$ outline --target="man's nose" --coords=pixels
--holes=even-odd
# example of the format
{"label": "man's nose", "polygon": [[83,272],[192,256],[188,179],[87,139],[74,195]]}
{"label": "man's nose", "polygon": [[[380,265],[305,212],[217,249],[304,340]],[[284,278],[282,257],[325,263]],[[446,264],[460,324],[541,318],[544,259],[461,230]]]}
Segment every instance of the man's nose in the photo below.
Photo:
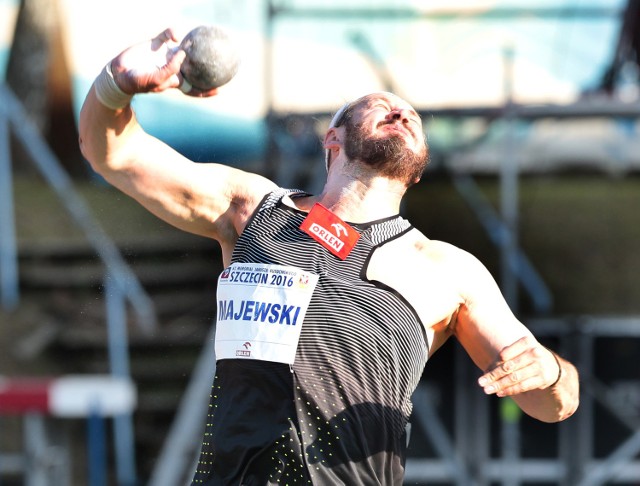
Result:
{"label": "man's nose", "polygon": [[390,121],[395,121],[408,122],[409,120],[408,114],[407,110],[402,109],[398,108],[391,111],[387,114],[386,119]]}

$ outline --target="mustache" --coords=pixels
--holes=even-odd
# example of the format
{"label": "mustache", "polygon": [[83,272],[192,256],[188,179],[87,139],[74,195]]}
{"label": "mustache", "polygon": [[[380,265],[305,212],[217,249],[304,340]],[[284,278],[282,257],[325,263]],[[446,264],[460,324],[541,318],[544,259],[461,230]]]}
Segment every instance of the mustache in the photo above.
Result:
{"label": "mustache", "polygon": [[398,125],[404,131],[408,133],[411,137],[415,138],[415,134],[408,124],[404,123],[402,120],[396,119],[389,120],[383,120],[379,122],[376,126],[377,129],[386,125]]}
{"label": "mustache", "polygon": [[394,119],[390,119],[392,120],[383,120],[379,122],[378,123],[376,127],[378,128],[382,126],[387,125],[400,124],[402,127],[403,123],[401,120]]}

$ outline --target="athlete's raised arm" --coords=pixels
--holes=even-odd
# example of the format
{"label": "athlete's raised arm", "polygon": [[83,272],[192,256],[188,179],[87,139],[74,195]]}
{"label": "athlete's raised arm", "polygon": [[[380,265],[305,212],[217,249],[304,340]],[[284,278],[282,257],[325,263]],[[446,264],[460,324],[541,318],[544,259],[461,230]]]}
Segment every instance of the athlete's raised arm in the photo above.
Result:
{"label": "athlete's raised arm", "polygon": [[[245,224],[263,196],[275,187],[272,182],[260,176],[217,164],[202,164],[192,162],[159,140],[146,133],[138,123],[130,102],[133,94],[147,92],[159,92],[173,88],[179,88],[182,82],[180,67],[185,55],[184,51],[176,49],[177,39],[172,29],[167,29],[153,39],[130,47],[114,58],[97,78],[87,96],[80,114],[80,145],[82,152],[93,168],[110,183],[139,202],[157,216],[183,230],[213,238],[220,242],[226,260]],[[218,90],[199,92],[192,89],[189,95],[206,97],[216,95]]]}

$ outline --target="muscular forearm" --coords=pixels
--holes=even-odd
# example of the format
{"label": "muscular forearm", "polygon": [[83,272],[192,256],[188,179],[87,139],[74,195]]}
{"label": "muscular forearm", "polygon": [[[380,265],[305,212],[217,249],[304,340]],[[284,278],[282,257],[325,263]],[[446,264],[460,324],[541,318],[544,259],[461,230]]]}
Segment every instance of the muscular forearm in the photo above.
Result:
{"label": "muscular forearm", "polygon": [[534,390],[511,396],[524,412],[537,419],[546,422],[556,422],[561,421],[571,416],[575,412],[578,407],[579,401],[579,380],[576,368],[569,362],[557,356],[560,367],[560,377],[556,384],[543,389]]}

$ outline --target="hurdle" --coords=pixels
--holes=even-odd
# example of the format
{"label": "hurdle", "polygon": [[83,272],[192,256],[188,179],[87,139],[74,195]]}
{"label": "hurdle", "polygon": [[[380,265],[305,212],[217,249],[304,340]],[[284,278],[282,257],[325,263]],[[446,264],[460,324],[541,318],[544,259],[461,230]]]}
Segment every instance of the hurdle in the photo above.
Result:
{"label": "hurdle", "polygon": [[[0,416],[8,415],[21,416],[24,421],[24,449],[22,453],[4,454],[0,451],[0,474],[8,473],[22,474],[28,486],[59,486],[69,480],[66,461],[47,456],[49,448],[45,422],[47,418],[82,419],[87,420],[87,469],[89,486],[105,486],[107,482],[107,456],[105,419],[130,415],[137,405],[137,391],[131,379],[106,375],[69,375],[60,377],[30,377],[18,378],[0,377]],[[116,459],[121,456],[118,450],[122,445],[116,439],[114,446]],[[52,461],[58,469],[57,474],[51,474]]]}

